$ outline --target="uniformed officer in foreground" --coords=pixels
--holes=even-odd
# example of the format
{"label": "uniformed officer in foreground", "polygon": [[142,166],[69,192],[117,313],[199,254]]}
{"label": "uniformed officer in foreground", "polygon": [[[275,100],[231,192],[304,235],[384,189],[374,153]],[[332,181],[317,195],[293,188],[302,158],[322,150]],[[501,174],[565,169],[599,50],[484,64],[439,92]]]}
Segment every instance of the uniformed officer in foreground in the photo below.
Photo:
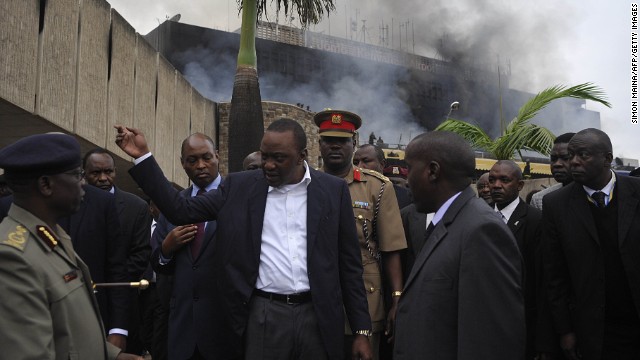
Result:
{"label": "uniformed officer in foreground", "polygon": [[[361,118],[352,112],[333,110],[326,110],[316,114],[314,120],[319,129],[321,154],[323,161],[323,169],[326,173],[343,178],[348,182],[358,234],[364,271],[363,276],[373,329],[370,340],[374,353],[374,358],[378,360],[378,351],[382,330],[386,332],[392,342],[397,303],[402,293],[402,274],[400,258],[400,251],[407,247],[398,205],[392,183],[381,174],[375,171],[363,169],[353,166],[352,159],[356,143],[356,131],[361,125]],[[345,355],[350,354],[352,340],[351,331],[346,323]],[[384,291],[390,293],[391,304],[387,304],[388,311],[385,310]],[[382,274],[386,276],[391,288],[383,289]]]}
{"label": "uniformed officer in foreground", "polygon": [[14,195],[14,199],[7,216],[0,224],[0,290],[2,297],[0,304],[0,350],[2,359],[143,359],[130,354],[121,353],[119,348],[107,342],[94,295],[88,268],[73,250],[71,239],[57,224],[57,219],[71,214],[77,210],[83,198],[80,146],[76,139],[68,135],[58,133],[34,135],[24,138],[0,150],[0,168],[4,169],[6,180]]}

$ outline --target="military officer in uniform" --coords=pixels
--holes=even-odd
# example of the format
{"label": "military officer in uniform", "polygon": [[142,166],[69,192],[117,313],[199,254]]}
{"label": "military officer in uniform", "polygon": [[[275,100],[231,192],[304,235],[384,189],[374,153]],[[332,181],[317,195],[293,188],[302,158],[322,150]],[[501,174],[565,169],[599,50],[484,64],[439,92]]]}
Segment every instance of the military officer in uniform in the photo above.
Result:
{"label": "military officer in uniform", "polygon": [[94,295],[88,268],[73,250],[71,239],[57,224],[57,219],[69,215],[78,209],[83,197],[80,146],[76,139],[68,135],[58,133],[28,136],[0,150],[0,168],[4,169],[7,182],[15,196],[7,216],[0,224],[0,286],[2,297],[0,304],[0,351],[4,359],[143,359],[134,355],[122,353],[119,348],[107,342]]}
{"label": "military officer in uniform", "polygon": [[[383,330],[392,341],[397,303],[403,289],[400,254],[407,246],[399,209],[392,183],[388,179],[378,172],[353,166],[352,159],[356,143],[355,137],[356,131],[362,123],[358,115],[346,111],[326,110],[316,114],[314,120],[319,129],[321,154],[323,161],[323,169],[326,173],[343,178],[348,183],[360,243],[363,268],[363,277],[373,329],[370,340],[374,351],[374,358],[377,359],[380,339]],[[351,331],[346,323],[345,355],[351,348]],[[390,293],[392,304],[388,305],[389,312],[385,311],[384,296],[385,291]],[[391,288],[383,289],[382,274],[387,277]]]}

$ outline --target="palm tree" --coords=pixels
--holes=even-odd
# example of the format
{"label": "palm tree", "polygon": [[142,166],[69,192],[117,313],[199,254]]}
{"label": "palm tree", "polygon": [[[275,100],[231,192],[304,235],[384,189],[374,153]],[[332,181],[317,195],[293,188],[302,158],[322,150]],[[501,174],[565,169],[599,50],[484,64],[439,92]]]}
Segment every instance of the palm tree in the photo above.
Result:
{"label": "palm tree", "polygon": [[[257,70],[257,61],[255,45],[256,26],[258,18],[265,12],[268,5],[267,0],[237,0],[239,6],[242,10],[241,36],[229,118],[228,149],[229,172],[242,171],[242,162],[245,156],[259,149],[260,143],[264,130],[263,116]],[[277,12],[284,8],[285,15],[296,12],[299,20],[303,27],[319,22],[323,15],[335,9],[334,0],[275,0]]]}
{"label": "palm tree", "polygon": [[498,159],[503,160],[513,159],[516,154],[522,159],[522,150],[534,151],[547,156],[549,155],[556,136],[547,128],[530,123],[530,120],[553,100],[566,97],[596,101],[606,106],[611,107],[603,90],[591,83],[586,83],[567,88],[561,84],[543,90],[524,104],[520,109],[517,115],[507,126],[504,132],[497,139],[492,139],[478,126],[459,120],[449,118],[439,125],[435,130],[451,131],[460,135],[470,142],[472,147],[489,152]]}

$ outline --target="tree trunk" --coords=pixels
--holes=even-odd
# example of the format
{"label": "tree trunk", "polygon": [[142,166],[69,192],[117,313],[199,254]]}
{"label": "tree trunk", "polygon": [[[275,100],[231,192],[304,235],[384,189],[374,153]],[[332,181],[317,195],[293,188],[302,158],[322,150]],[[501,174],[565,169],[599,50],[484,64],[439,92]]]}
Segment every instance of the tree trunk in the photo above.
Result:
{"label": "tree trunk", "polygon": [[257,7],[256,0],[243,0],[240,46],[231,102],[231,107],[229,117],[228,148],[228,166],[229,172],[241,171],[243,159],[249,154],[259,149],[264,130],[264,125],[260,91],[257,70],[257,60],[255,46],[255,41],[257,17]]}

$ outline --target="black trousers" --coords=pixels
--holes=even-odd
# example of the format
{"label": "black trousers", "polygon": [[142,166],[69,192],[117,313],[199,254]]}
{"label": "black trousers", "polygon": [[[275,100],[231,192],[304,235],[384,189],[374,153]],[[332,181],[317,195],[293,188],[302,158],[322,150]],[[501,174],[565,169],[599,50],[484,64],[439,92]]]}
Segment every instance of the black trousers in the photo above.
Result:
{"label": "black trousers", "polygon": [[279,301],[253,296],[250,305],[250,312],[245,339],[245,359],[280,360],[326,360],[328,357],[322,342],[321,336],[312,302],[292,305]]}

